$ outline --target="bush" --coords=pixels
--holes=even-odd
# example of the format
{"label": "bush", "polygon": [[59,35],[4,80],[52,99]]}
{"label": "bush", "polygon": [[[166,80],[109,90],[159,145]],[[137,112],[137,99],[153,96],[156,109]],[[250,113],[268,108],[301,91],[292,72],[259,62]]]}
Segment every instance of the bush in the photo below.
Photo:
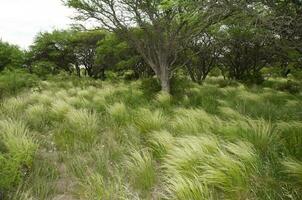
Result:
{"label": "bush", "polygon": [[145,96],[152,97],[161,90],[161,86],[159,80],[155,78],[144,78],[146,79],[142,79],[141,84],[141,88]]}
{"label": "bush", "polygon": [[185,95],[187,90],[193,87],[193,84],[185,75],[181,74],[176,74],[171,80],[171,92],[173,96],[181,98]]}
{"label": "bush", "polygon": [[32,67],[32,72],[40,77],[45,78],[49,75],[53,73],[56,67],[56,66],[53,62],[47,61],[41,61],[34,63]]}
{"label": "bush", "polygon": [[38,78],[34,75],[28,73],[23,70],[6,70],[0,73],[0,98],[9,95],[14,95],[26,88],[35,87],[38,83]]}
{"label": "bush", "polygon": [[289,80],[288,81],[284,83],[280,83],[277,87],[278,90],[284,91],[294,94],[296,94],[300,92],[301,86],[300,87],[299,83]]}
{"label": "bush", "polygon": [[4,42],[0,39],[0,71],[10,68],[21,67],[24,62],[24,53],[18,46],[12,45],[8,43]]}

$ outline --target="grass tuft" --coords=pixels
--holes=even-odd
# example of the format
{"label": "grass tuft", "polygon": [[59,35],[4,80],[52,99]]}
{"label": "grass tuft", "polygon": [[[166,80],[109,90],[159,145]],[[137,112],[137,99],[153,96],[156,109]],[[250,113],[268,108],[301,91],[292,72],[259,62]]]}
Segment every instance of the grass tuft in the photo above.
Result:
{"label": "grass tuft", "polygon": [[133,150],[130,155],[125,162],[125,165],[129,172],[130,178],[132,181],[133,186],[143,192],[147,192],[151,190],[151,189],[154,185],[156,180],[156,173],[154,168],[151,154],[146,150],[139,151]]}
{"label": "grass tuft", "polygon": [[160,130],[164,125],[165,123],[165,119],[163,113],[159,110],[155,110],[153,113],[151,110],[144,108],[140,109],[139,110],[134,118],[134,122],[139,131],[144,134],[149,133],[152,131]]}
{"label": "grass tuft", "polygon": [[115,103],[107,108],[107,111],[111,118],[119,125],[126,125],[129,120],[130,116],[129,117],[129,112],[126,107],[124,103]]}
{"label": "grass tuft", "polygon": [[7,190],[17,185],[27,174],[32,165],[34,155],[37,149],[37,145],[33,138],[29,135],[29,131],[25,124],[19,121],[15,121],[10,119],[0,121],[0,142],[1,146],[0,153],[0,190]]}
{"label": "grass tuft", "polygon": [[91,146],[95,140],[96,137],[100,129],[98,125],[98,120],[99,120],[98,116],[94,113],[87,110],[81,110],[71,109],[66,115],[64,122],[56,134],[56,141],[59,146],[65,148],[73,147],[74,148],[79,148],[81,147],[76,145],[83,145],[84,148]]}
{"label": "grass tuft", "polygon": [[284,166],[284,171],[288,176],[292,178],[301,186],[302,186],[302,161],[295,160],[295,159],[288,158],[283,161],[282,162],[283,168]]}

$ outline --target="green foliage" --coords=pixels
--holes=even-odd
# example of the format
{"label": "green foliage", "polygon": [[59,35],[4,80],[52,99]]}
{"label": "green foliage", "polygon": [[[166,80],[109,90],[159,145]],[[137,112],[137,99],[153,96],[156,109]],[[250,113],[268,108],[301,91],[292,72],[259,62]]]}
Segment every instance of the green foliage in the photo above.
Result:
{"label": "green foliage", "polygon": [[23,90],[24,89],[33,87],[37,85],[38,83],[38,78],[34,75],[27,73],[22,70],[6,70],[0,73],[0,98],[6,96],[10,95],[14,95]]}
{"label": "green foliage", "polygon": [[[211,77],[201,85],[189,83],[182,92],[175,96],[164,93],[150,92],[149,88],[142,88],[142,81],[124,82],[118,81],[114,84],[109,81],[101,81],[62,74],[39,82],[40,90],[4,99],[0,108],[0,156],[0,165],[5,171],[5,188],[7,199],[31,199],[65,198],[92,199],[250,199],[285,199],[290,195],[295,199],[301,199],[301,184],[299,180],[302,138],[301,133],[301,96],[275,90],[275,84],[285,82],[285,79],[272,79],[264,88],[259,86],[247,86],[235,82],[224,87],[218,86],[223,77]],[[19,166],[12,158],[12,154],[21,159]],[[38,139],[40,145],[38,151],[35,143]],[[35,151],[38,155],[33,157]]]}
{"label": "green foliage", "polygon": [[18,46],[11,45],[0,40],[0,72],[5,69],[8,68],[22,68],[24,63],[24,52],[20,50]]}
{"label": "green foliage", "polygon": [[46,76],[51,74],[55,71],[57,67],[55,63],[48,61],[38,61],[34,63],[33,63],[31,67],[31,69],[32,73],[33,73],[40,77],[45,78],[46,78]]}
{"label": "green foliage", "polygon": [[299,93],[301,90],[301,85],[297,82],[289,80],[288,81],[284,83],[279,83],[281,84],[277,86],[277,89],[282,91],[286,91],[293,94]]}
{"label": "green foliage", "polygon": [[159,82],[158,79],[152,78],[145,78],[141,80],[141,88],[144,94],[145,95],[150,97],[154,96],[157,92],[159,92],[161,87]]}

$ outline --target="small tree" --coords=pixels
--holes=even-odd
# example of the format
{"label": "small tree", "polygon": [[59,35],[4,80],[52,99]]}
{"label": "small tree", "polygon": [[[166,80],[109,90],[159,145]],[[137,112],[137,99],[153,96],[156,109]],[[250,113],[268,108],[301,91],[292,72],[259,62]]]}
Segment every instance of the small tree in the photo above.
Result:
{"label": "small tree", "polygon": [[79,0],[66,0],[66,4],[70,7],[75,8],[79,14],[78,18],[83,20],[94,19],[101,23],[103,27],[116,33],[127,40],[129,44],[133,46],[155,73],[161,82],[162,91],[170,92],[170,81],[173,69],[172,68],[183,48],[192,38],[208,27],[230,16],[234,11],[234,7],[239,5],[240,0],[225,1],[217,0],[198,0],[196,1],[188,0],[181,1],[173,0]]}

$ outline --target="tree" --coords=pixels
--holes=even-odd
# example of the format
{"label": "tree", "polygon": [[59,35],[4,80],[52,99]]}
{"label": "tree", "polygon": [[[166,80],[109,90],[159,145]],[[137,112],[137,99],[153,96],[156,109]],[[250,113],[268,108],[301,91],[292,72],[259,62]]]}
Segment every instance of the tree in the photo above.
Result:
{"label": "tree", "polygon": [[266,0],[261,1],[271,11],[264,25],[266,28],[274,32],[274,34],[278,36],[278,39],[276,43],[276,51],[277,64],[281,67],[281,71],[283,76],[287,76],[290,70],[288,66],[294,66],[301,69],[302,61],[302,0],[276,0],[272,1]]}
{"label": "tree", "polygon": [[[30,48],[30,52],[27,52],[28,57],[27,62],[29,66],[30,70],[35,71],[43,72],[52,71],[52,73],[56,73],[60,70],[63,70],[72,73],[76,70],[77,75],[80,76],[82,67],[84,68],[87,75],[91,77],[93,76],[93,68],[95,64],[96,51],[98,42],[103,39],[104,39],[107,33],[104,31],[100,31],[96,30],[92,31],[74,30],[64,30],[62,31],[56,30],[49,33],[40,33],[36,38],[34,44]],[[47,68],[49,69],[36,69],[41,68]]]}
{"label": "tree", "polygon": [[185,66],[192,80],[197,83],[200,84],[204,81],[212,69],[217,66],[219,58],[221,54],[221,49],[218,43],[217,38],[215,38],[214,34],[210,33],[210,31],[203,33],[197,37],[192,40],[189,46],[189,47],[185,52],[184,56],[188,57],[189,59]]}
{"label": "tree", "polygon": [[80,31],[74,32],[71,36],[71,40],[72,52],[75,59],[73,62],[77,72],[77,75],[80,76],[80,67],[83,66],[88,76],[92,77],[94,76],[94,72],[93,71],[95,68],[96,51],[98,46],[99,41],[103,40],[106,36],[107,34],[109,34],[104,31],[92,30],[94,31]]}
{"label": "tree", "polygon": [[71,45],[71,38],[72,32],[67,30],[61,31],[56,30],[50,33],[40,33],[36,38],[33,45],[32,44],[30,48],[30,52],[28,52],[30,65],[36,66],[45,66],[44,64],[40,65],[39,62],[48,63],[47,66],[52,66],[52,74],[56,73],[62,69],[72,74],[73,70],[73,66],[72,65],[75,60],[75,57],[73,53],[73,48]]}
{"label": "tree", "polygon": [[19,47],[14,45],[10,45],[9,43],[4,42],[0,40],[0,71],[4,70],[4,69],[9,67],[16,68],[21,68],[24,62],[24,53],[23,51],[19,49]]}
{"label": "tree", "polygon": [[229,78],[244,81],[261,81],[261,75],[260,70],[265,66],[270,64],[273,54],[272,46],[274,41],[273,36],[264,30],[257,28],[248,26],[244,26],[242,25],[233,25],[229,26],[224,30],[222,32],[221,39],[223,46],[222,61],[222,65],[227,69]]}
{"label": "tree", "polygon": [[266,24],[268,28],[274,31],[280,38],[286,46],[289,46],[297,51],[302,55],[302,1],[300,0],[273,0],[275,1],[267,0],[260,1],[265,5],[271,10],[271,14],[268,19]]}
{"label": "tree", "polygon": [[98,78],[105,79],[105,70],[110,70],[116,72],[120,74],[124,74],[127,72],[131,71],[135,74],[133,76],[137,78],[144,75],[144,73],[149,73],[145,64],[140,55],[136,51],[135,49],[129,46],[127,42],[113,33],[108,33],[104,40],[99,41],[97,50],[96,59],[96,64],[94,69],[94,73]]}
{"label": "tree", "polygon": [[162,90],[166,92],[170,92],[170,80],[173,73],[173,66],[183,49],[184,44],[188,43],[194,36],[210,26],[217,23],[233,14],[235,9],[241,1],[239,0],[199,0],[195,1],[189,0],[180,1],[174,0],[116,0],[66,0],[66,4],[70,7],[74,8],[78,11],[79,15],[77,19],[85,20],[90,19],[95,19],[105,28],[116,33],[125,39],[129,44],[133,46],[151,68],[160,80],[161,84]]}

